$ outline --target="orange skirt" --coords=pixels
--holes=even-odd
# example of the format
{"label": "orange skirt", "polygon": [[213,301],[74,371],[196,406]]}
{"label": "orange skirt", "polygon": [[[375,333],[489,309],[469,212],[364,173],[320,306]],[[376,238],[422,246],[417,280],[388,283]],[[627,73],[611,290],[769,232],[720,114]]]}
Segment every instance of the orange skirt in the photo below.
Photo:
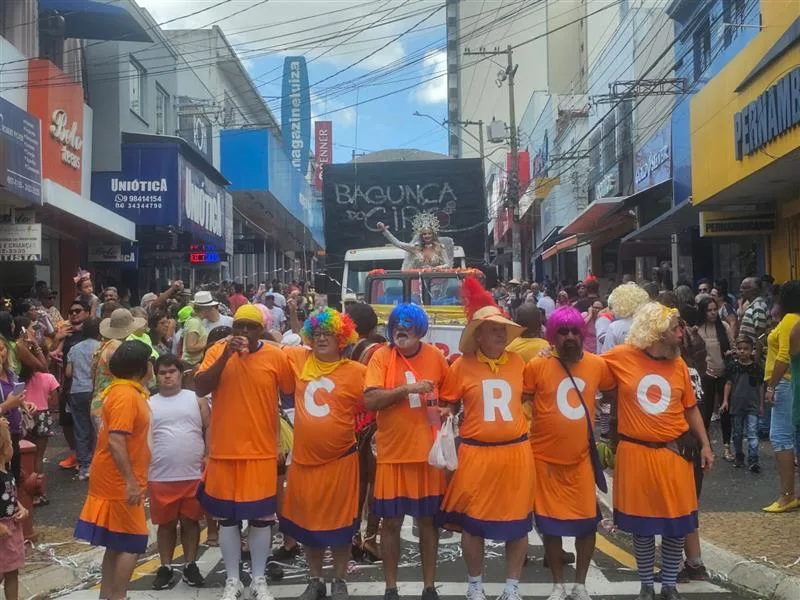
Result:
{"label": "orange skirt", "polygon": [[354,447],[353,452],[341,458],[322,465],[303,465],[293,462],[288,469],[286,486],[281,503],[279,519],[280,530],[305,546],[321,548],[347,546],[351,541],[359,521],[359,469],[358,456]]}
{"label": "orange skirt", "polygon": [[472,445],[476,443],[463,440],[459,448],[459,464],[448,486],[437,522],[446,529],[465,532],[478,537],[504,541],[519,539],[531,531],[536,477],[529,443],[525,437],[502,445]]}
{"label": "orange skirt", "polygon": [[132,507],[124,500],[108,500],[89,495],[86,500],[77,523],[74,534],[76,538],[84,540],[95,546],[102,546],[109,550],[134,554],[141,554],[146,551],[148,539],[148,527],[143,503]]}
{"label": "orange skirt", "polygon": [[601,518],[596,498],[594,474],[590,460],[588,456],[576,465],[566,465],[550,463],[534,457],[536,476],[536,495],[534,516],[538,531],[543,535],[556,536],[582,537],[595,533],[597,525]]}
{"label": "orange skirt", "polygon": [[215,518],[222,520],[273,520],[277,507],[277,460],[273,459],[249,460],[251,459],[231,460],[209,459],[197,492],[197,497],[204,509]]}
{"label": "orange skirt", "polygon": [[439,511],[439,507],[446,487],[444,471],[433,467],[426,463],[378,463],[376,471],[374,488],[374,513],[377,517],[392,518],[408,515],[415,517],[434,517]]}
{"label": "orange skirt", "polygon": [[652,449],[631,442],[620,441],[616,456],[614,486],[614,517],[616,525],[626,532],[642,536],[661,535],[672,537],[681,537],[696,530],[698,526],[698,507],[694,481],[693,465],[668,448]]}

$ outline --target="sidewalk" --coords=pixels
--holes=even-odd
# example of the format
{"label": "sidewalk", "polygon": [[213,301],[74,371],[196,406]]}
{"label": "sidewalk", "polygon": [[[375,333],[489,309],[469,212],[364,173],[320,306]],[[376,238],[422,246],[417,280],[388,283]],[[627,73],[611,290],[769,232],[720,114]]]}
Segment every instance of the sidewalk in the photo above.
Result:
{"label": "sidewalk", "polygon": [[[778,495],[778,478],[774,456],[769,442],[760,442],[761,474],[754,474],[745,469],[737,469],[723,459],[723,449],[719,424],[713,423],[711,432],[712,442],[717,457],[714,467],[705,479],[700,502],[700,521],[703,559],[708,569],[724,581],[756,593],[769,600],[800,600],[800,511],[782,514],[762,513],[761,508],[770,504]],[[601,502],[610,513],[613,482],[609,476],[609,494],[600,496]]]}

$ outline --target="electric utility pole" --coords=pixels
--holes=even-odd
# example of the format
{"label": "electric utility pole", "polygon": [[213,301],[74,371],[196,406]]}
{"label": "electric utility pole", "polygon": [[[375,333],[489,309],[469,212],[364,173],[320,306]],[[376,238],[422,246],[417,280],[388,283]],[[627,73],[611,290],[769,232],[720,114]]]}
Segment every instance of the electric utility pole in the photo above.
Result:
{"label": "electric utility pole", "polygon": [[518,66],[513,64],[513,47],[509,44],[505,50],[495,49],[491,51],[481,49],[477,51],[465,50],[465,55],[484,56],[492,56],[507,55],[507,67],[499,72],[496,82],[499,88],[507,81],[509,96],[509,123],[508,127],[511,163],[506,192],[506,201],[513,211],[512,236],[512,277],[518,280],[523,280],[519,204],[519,181],[518,140],[515,111],[514,88],[514,81]]}

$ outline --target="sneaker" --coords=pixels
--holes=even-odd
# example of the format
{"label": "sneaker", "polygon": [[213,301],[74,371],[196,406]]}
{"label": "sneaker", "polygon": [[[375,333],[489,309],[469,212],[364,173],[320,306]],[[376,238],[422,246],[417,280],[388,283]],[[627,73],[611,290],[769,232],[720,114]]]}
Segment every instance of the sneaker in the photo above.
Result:
{"label": "sneaker", "polygon": [[249,590],[250,600],[275,600],[268,587],[266,577],[262,576],[253,579],[250,585]]}
{"label": "sneaker", "polygon": [[655,591],[653,585],[642,585],[637,600],[655,600]]}
{"label": "sneaker", "polygon": [[509,593],[504,590],[502,594],[498,598],[498,600],[522,600],[517,590],[511,593]]}
{"label": "sneaker", "polygon": [[182,578],[186,584],[192,587],[203,587],[204,583],[204,579],[201,574],[195,562],[191,562],[184,566]]}
{"label": "sneaker", "polygon": [[331,600],[349,600],[349,595],[346,582],[340,579],[334,579],[331,584]]}
{"label": "sneaker", "polygon": [[567,594],[565,586],[563,585],[555,585],[552,592],[548,597],[547,600],[567,600]]}
{"label": "sneaker", "polygon": [[79,470],[79,472],[77,478],[80,481],[88,481],[89,479],[89,471],[87,470]]}
{"label": "sneaker", "polygon": [[423,589],[421,596],[421,600],[439,600],[439,596],[437,590],[433,587],[427,587]]}
{"label": "sneaker", "polygon": [[589,595],[585,585],[575,584],[572,589],[571,593],[569,595],[570,600],[591,600],[591,596]]}
{"label": "sneaker", "polygon": [[282,566],[276,562],[270,561],[267,565],[266,570],[266,574],[270,581],[279,581],[283,579],[284,575],[284,570]]}
{"label": "sneaker", "polygon": [[283,562],[289,562],[299,555],[301,551],[299,544],[289,548],[282,546],[273,552],[271,558],[276,561]]}
{"label": "sneaker", "polygon": [[476,587],[468,586],[466,596],[466,600],[486,600],[486,596],[482,586]]}
{"label": "sneaker", "polygon": [[78,467],[78,463],[77,458],[75,454],[71,454],[63,460],[58,463],[59,468],[64,469],[74,469]]}
{"label": "sneaker", "polygon": [[384,600],[400,600],[399,592],[397,588],[386,588],[384,595]]}
{"label": "sneaker", "polygon": [[[310,579],[306,588],[297,600],[319,600],[326,597],[326,587],[324,581],[317,579]],[[334,588],[332,585],[332,593],[334,592]],[[345,594],[346,592],[346,586],[345,588]]]}
{"label": "sneaker", "polygon": [[244,589],[243,585],[239,579],[234,579],[228,578],[226,582],[224,590],[220,600],[240,600],[243,595]]}
{"label": "sneaker", "polygon": [[761,468],[759,463],[754,463],[749,466],[749,470],[753,473],[757,473],[756,474],[761,472]]}
{"label": "sneaker", "polygon": [[745,463],[743,459],[741,459],[737,458],[733,464],[734,468],[741,468],[745,467]]}
{"label": "sneaker", "polygon": [[661,591],[660,600],[683,600],[683,597],[679,593],[676,587],[668,587],[664,586]]}
{"label": "sneaker", "polygon": [[152,586],[154,590],[163,590],[169,587],[172,582],[174,574],[171,568],[166,566],[161,566],[158,570]]}

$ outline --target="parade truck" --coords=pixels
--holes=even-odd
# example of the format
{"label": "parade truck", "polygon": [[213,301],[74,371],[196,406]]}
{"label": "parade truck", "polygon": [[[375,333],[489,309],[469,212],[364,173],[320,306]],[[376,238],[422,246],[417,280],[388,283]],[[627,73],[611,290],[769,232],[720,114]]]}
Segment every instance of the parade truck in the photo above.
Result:
{"label": "parade truck", "polygon": [[373,307],[381,325],[385,325],[394,306],[400,303],[409,302],[421,305],[429,316],[429,329],[424,340],[437,346],[451,362],[459,355],[458,347],[461,334],[466,322],[460,292],[463,279],[469,275],[476,276],[483,282],[484,275],[480,270],[461,267],[452,269],[408,270],[392,270],[376,269],[367,273],[364,282],[364,301]]}

